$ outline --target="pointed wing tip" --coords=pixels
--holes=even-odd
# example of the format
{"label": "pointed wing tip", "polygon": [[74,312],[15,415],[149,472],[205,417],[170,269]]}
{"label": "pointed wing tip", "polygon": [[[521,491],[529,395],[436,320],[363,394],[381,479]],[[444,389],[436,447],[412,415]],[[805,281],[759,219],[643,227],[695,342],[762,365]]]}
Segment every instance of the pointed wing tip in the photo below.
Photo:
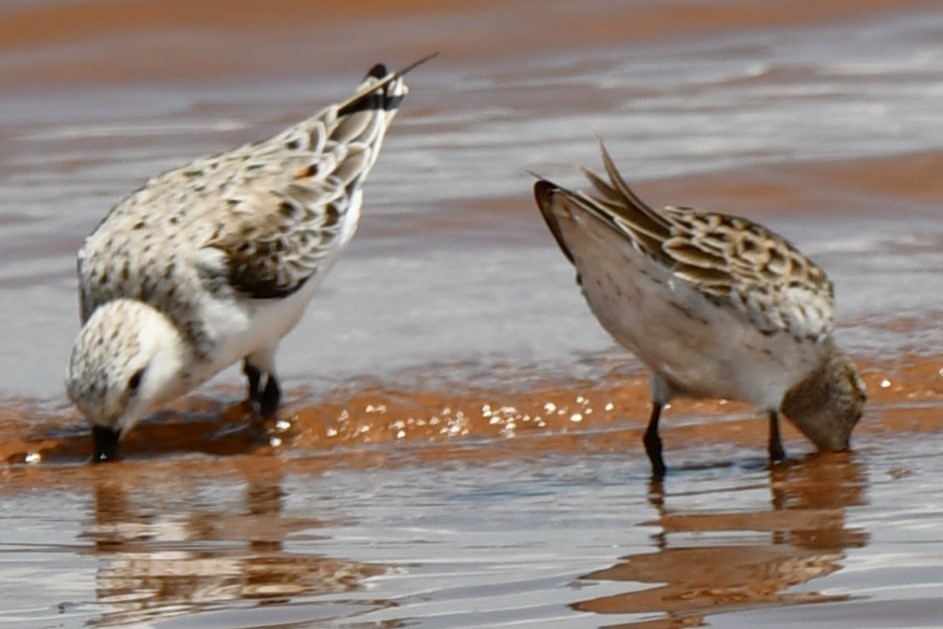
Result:
{"label": "pointed wing tip", "polygon": [[366,76],[367,78],[371,77],[380,80],[384,79],[389,73],[386,65],[382,63],[377,63],[368,71]]}
{"label": "pointed wing tip", "polygon": [[534,185],[534,194],[539,209],[553,237],[564,255],[571,263],[575,264],[572,252],[570,250],[559,224],[559,218],[553,210],[554,201],[557,193],[563,190],[555,184],[545,179],[539,179]]}
{"label": "pointed wing tip", "polygon": [[534,183],[534,193],[536,201],[541,208],[543,210],[550,207],[555,192],[559,190],[558,186],[544,179],[540,179]]}

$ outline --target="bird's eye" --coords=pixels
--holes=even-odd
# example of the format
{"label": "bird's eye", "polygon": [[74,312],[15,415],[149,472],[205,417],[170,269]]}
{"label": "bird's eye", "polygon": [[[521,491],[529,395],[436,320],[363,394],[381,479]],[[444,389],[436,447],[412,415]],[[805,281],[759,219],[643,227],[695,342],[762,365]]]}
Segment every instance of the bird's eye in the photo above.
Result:
{"label": "bird's eye", "polygon": [[129,379],[128,384],[128,390],[131,392],[136,392],[140,385],[144,374],[145,369],[141,368],[134,373]]}

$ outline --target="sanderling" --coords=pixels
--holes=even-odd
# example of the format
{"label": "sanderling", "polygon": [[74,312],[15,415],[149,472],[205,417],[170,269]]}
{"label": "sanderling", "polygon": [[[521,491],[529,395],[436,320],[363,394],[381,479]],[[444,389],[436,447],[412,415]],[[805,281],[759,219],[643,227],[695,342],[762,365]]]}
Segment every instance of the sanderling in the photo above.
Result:
{"label": "sanderling", "polygon": [[153,178],[113,208],[82,245],[78,258],[82,328],[72,351],[66,386],[69,396],[91,423],[96,461],[116,458],[120,438],[148,411],[187,392],[235,362],[242,360],[250,398],[264,418],[274,416],[281,396],[274,359],[280,339],[295,326],[319,284],[354,235],[361,208],[363,182],[377,158],[386,131],[408,91],[402,76],[428,57],[399,72],[388,72],[384,65],[375,65],[353,95],[269,139],[197,160]]}
{"label": "sanderling", "polygon": [[652,372],[652,413],[643,439],[655,478],[665,473],[658,423],[662,408],[675,397],[711,397],[752,402],[769,415],[769,454],[772,461],[784,460],[777,415],[782,411],[820,450],[847,450],[852,430],[861,415],[867,392],[853,362],[833,341],[833,287],[823,271],[785,239],[748,219],[681,207],[651,208],[635,195],[617,171],[604,146],[600,147],[609,182],[584,168],[596,194],[570,191],[543,179],[535,184],[535,198],[555,240],[577,271],[577,281],[593,313],[615,340],[635,354]]}

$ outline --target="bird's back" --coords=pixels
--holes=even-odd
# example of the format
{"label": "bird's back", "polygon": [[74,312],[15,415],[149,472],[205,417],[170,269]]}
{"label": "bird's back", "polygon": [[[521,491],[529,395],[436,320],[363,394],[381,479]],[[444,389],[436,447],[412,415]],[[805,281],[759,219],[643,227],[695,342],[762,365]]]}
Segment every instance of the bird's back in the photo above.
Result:
{"label": "bird's back", "polygon": [[360,208],[360,186],[376,159],[386,130],[407,90],[402,78],[380,65],[373,68],[353,97],[327,108],[267,140],[198,159],[155,177],[115,206],[86,240],[80,252],[78,265],[82,321],[86,321],[98,306],[116,298],[139,299],[161,308],[184,299],[181,288],[192,282],[202,282],[252,298],[275,298],[293,293],[314,276],[324,273],[354,232]]}
{"label": "bird's back", "polygon": [[608,181],[588,171],[594,194],[571,191],[542,180],[535,185],[537,201],[553,235],[576,268],[586,300],[606,330],[679,391],[691,395],[747,399],[759,404],[777,406],[784,392],[815,364],[832,329],[832,287],[823,271],[794,248],[788,241],[746,218],[682,208],[653,209],[643,202],[629,189],[604,151]]}

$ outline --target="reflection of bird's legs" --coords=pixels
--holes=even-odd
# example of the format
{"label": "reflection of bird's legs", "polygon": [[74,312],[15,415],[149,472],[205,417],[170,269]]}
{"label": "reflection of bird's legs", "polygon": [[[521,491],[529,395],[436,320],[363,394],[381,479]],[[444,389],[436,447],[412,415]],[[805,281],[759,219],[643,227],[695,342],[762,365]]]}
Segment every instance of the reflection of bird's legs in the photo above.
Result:
{"label": "reflection of bird's legs", "polygon": [[100,552],[114,552],[121,549],[124,545],[135,542],[133,535],[129,538],[121,535],[128,528],[120,525],[137,522],[138,518],[133,511],[124,487],[114,482],[96,482],[94,489],[95,515],[96,527],[92,534],[95,544],[96,550]]}
{"label": "reflection of bird's legs", "polygon": [[[666,515],[664,486],[662,478],[655,478],[654,476],[650,479],[647,499],[649,504],[657,513],[660,522]],[[667,531],[664,526],[660,526],[658,531],[651,536],[657,549],[663,552],[667,547]]]}
{"label": "reflection of bird's legs", "polygon": [[282,516],[283,505],[282,501],[283,493],[280,482],[266,475],[268,478],[249,478],[245,495],[246,509],[253,519],[253,524],[258,524],[257,529],[254,525],[252,530],[258,530],[262,535],[258,538],[250,537],[249,546],[254,552],[277,553],[283,552],[284,533],[281,527],[276,525]]}
{"label": "reflection of bird's legs", "polygon": [[[769,471],[770,490],[771,494],[770,505],[773,512],[778,512],[787,510],[787,490],[795,479],[792,475],[793,471],[787,466],[772,466]],[[775,545],[784,544],[788,544],[792,531],[788,529],[779,529],[772,532],[771,537],[771,542]]]}

